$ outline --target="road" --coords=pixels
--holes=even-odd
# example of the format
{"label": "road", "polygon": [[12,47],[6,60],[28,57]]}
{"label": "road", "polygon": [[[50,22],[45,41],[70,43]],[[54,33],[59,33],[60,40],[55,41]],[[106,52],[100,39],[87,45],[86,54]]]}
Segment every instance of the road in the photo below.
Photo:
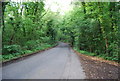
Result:
{"label": "road", "polygon": [[2,70],[2,78],[5,79],[85,79],[85,77],[86,77],[84,72],[81,66],[81,65],[80,61],[78,57],[72,50],[69,46],[68,44],[64,43],[60,43],[58,46],[46,51],[42,52],[38,54],[36,54],[25,59],[14,63],[12,63],[3,67]]}

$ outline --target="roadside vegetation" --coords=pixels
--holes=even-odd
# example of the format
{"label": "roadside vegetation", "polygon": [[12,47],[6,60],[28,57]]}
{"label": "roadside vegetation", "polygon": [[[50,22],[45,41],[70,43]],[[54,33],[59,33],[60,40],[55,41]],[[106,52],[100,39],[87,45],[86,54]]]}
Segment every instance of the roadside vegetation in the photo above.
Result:
{"label": "roadside vegetation", "polygon": [[3,8],[2,8],[4,12],[3,11],[4,16],[3,23],[3,29],[2,48],[2,53],[1,57],[3,57],[2,61],[12,59],[18,57],[22,56],[20,55],[31,53],[36,51],[45,49],[51,47],[55,46],[56,44],[55,35],[56,37],[56,30],[54,28],[53,19],[56,19],[52,16],[54,15],[48,15],[53,13],[50,11],[45,11],[44,7],[44,3],[42,1],[40,2],[25,2],[21,3],[15,2],[4,2],[3,4]]}
{"label": "roadside vegetation", "polygon": [[79,52],[83,54],[87,54],[88,55],[101,57],[108,60],[111,60],[119,62],[120,61],[118,56],[120,52],[120,47],[119,49],[120,41],[120,31],[119,26],[120,28],[119,15],[120,17],[119,8],[120,4],[117,2],[82,2],[75,2],[74,5],[73,11],[71,11],[68,15],[64,17],[64,21],[62,24],[61,28],[61,32],[63,32],[65,41],[71,43],[71,46]]}
{"label": "roadside vegetation", "polygon": [[45,5],[44,1],[40,1],[41,2],[4,2],[2,5],[3,16],[2,23],[2,35],[3,33],[2,40],[2,54],[0,58],[4,60],[13,58],[18,56],[21,55],[34,52],[38,50],[42,50],[55,45],[59,41],[67,42],[71,44],[72,47],[79,52],[83,54],[85,54],[93,56],[98,56],[104,58],[108,60],[112,60],[118,62],[120,61],[118,57],[120,50],[119,46],[120,44],[120,28],[119,30],[120,24],[120,15],[119,11],[120,3],[116,2],[83,2],[75,1],[71,3],[73,9],[64,15],[61,15],[59,10],[56,11],[58,12],[54,12],[49,9],[45,9]]}

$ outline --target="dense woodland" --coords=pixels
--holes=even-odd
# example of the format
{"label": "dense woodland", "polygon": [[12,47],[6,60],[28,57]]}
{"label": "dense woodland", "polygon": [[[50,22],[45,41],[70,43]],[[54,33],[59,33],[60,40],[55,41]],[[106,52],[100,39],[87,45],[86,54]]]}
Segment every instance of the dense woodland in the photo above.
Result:
{"label": "dense woodland", "polygon": [[2,5],[3,16],[2,17],[2,32],[3,36],[2,39],[2,48],[3,60],[10,59],[15,57],[19,57],[21,55],[30,53],[34,52],[38,50],[42,50],[56,45],[58,41],[60,41],[70,43],[71,46],[76,50],[83,53],[94,56],[103,57],[104,59],[113,60],[119,62],[118,58],[120,41],[120,28],[119,30],[120,24],[120,12],[119,7],[120,9],[120,3],[116,2],[81,2],[75,1],[77,2],[72,2],[71,5],[73,5],[73,10],[69,11],[70,12],[64,15],[60,15],[60,12],[53,12],[49,9],[46,10],[44,7],[45,6],[44,1],[39,1],[41,2],[20,2],[22,3],[14,2],[3,2]]}

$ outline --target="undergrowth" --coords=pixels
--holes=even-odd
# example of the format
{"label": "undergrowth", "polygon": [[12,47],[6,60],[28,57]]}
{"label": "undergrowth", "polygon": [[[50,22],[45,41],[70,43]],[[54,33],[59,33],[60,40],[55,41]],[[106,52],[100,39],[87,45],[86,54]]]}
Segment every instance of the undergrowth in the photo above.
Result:
{"label": "undergrowth", "polygon": [[74,47],[73,49],[78,52],[85,55],[93,56],[100,57],[106,60],[109,60],[114,61],[120,63],[119,60],[118,56],[116,56],[116,55],[112,57],[107,55],[108,54],[102,54],[98,55],[95,53],[87,52],[89,51],[79,50],[79,49]]}

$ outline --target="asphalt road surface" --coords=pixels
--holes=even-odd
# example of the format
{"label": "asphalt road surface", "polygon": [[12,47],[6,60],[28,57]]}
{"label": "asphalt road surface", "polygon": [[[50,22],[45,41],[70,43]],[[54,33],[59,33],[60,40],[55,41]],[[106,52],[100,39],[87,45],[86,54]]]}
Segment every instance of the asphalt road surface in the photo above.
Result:
{"label": "asphalt road surface", "polygon": [[2,70],[2,79],[85,79],[85,77],[86,77],[84,72],[81,66],[81,65],[80,61],[78,57],[72,50],[69,46],[69,45],[64,43],[60,43],[57,47],[51,49],[32,56],[30,56],[30,57],[20,61],[13,63],[10,64],[3,67]]}

